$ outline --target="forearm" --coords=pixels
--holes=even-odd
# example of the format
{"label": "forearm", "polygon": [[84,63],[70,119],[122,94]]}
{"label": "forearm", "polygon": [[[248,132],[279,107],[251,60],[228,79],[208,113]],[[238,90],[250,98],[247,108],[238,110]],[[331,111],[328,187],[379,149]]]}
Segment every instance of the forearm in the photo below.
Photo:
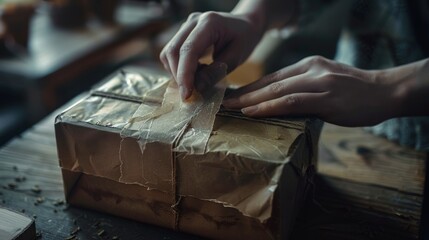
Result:
{"label": "forearm", "polygon": [[298,5],[297,0],[241,0],[232,11],[233,14],[241,14],[246,16],[252,21],[253,21],[261,32],[262,33],[269,29],[277,27],[281,27],[291,22],[296,18],[298,10]]}
{"label": "forearm", "polygon": [[393,68],[379,71],[378,79],[392,87],[392,96],[393,102],[396,106],[394,114],[392,117],[408,116],[420,116],[429,115],[429,59],[425,59],[417,62]]}

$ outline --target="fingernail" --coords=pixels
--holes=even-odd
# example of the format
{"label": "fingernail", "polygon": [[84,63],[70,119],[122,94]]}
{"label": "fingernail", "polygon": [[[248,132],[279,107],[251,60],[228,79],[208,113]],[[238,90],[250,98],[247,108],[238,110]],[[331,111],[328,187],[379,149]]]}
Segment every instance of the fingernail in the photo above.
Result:
{"label": "fingernail", "polygon": [[258,106],[252,106],[244,108],[240,111],[244,114],[247,115],[252,115],[258,110]]}

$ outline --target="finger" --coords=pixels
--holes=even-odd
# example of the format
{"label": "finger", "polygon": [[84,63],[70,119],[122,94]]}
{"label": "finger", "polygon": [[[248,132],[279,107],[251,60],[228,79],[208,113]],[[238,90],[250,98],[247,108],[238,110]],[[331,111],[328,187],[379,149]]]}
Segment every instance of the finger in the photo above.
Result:
{"label": "finger", "polygon": [[289,78],[305,73],[308,69],[309,67],[306,65],[297,63],[284,68],[280,70],[265,76],[258,80],[250,84],[240,88],[234,91],[229,95],[226,97],[227,99],[231,98],[235,98],[247,93],[252,92],[256,90],[264,87],[273,83],[284,79]]}
{"label": "finger", "polygon": [[163,50],[161,54],[161,60],[164,60],[162,64],[166,65],[171,74],[173,75],[174,79],[177,79],[177,70],[179,58],[180,50],[180,48],[187,37],[196,25],[196,22],[186,22],[176,34],[170,41]]}
{"label": "finger", "polygon": [[219,81],[225,78],[227,74],[227,66],[225,63],[219,62],[213,62],[212,64],[208,65],[204,65],[200,67],[197,71],[197,73],[195,79],[195,88],[200,92],[202,92],[209,88],[213,86]]}
{"label": "finger", "polygon": [[325,102],[327,93],[295,93],[278,98],[267,101],[251,106],[242,109],[243,114],[253,117],[260,117],[283,116],[319,116],[325,109]]}
{"label": "finger", "polygon": [[177,68],[180,48],[190,33],[197,24],[197,20],[200,13],[193,13],[189,15],[188,20],[184,23],[173,37],[162,50],[160,55],[160,59],[163,64],[164,68],[170,72],[176,80]]}
{"label": "finger", "polygon": [[216,40],[213,32],[217,30],[210,27],[205,24],[200,22],[192,31],[182,45],[180,49],[179,59],[177,71],[177,78],[176,78],[181,94],[183,101],[191,96],[196,72],[199,63],[198,61],[208,47],[212,45]]}
{"label": "finger", "polygon": [[317,84],[313,84],[312,79],[306,74],[302,74],[294,76],[278,81],[275,81],[267,85],[253,91],[236,96],[227,98],[223,103],[224,106],[228,108],[242,108],[254,105],[261,102],[270,101],[268,100],[279,98],[283,96],[296,93],[315,92],[322,92]]}

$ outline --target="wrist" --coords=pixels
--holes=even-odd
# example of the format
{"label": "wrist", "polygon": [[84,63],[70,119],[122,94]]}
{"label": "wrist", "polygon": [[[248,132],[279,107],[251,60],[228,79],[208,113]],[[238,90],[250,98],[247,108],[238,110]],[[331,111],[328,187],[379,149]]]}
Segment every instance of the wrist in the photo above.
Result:
{"label": "wrist", "polygon": [[412,77],[408,77],[410,78],[401,79],[401,81],[393,81],[391,84],[391,94],[392,104],[394,108],[393,116],[391,117],[397,117],[413,115],[413,114],[410,107],[410,97],[412,94],[413,87],[414,89],[413,82],[414,82]]}
{"label": "wrist", "polygon": [[419,94],[417,77],[422,65],[419,61],[418,63],[411,64],[389,69],[376,71],[376,81],[387,89],[387,101],[389,112],[389,118],[406,116],[419,115],[417,106],[421,104],[416,98]]}
{"label": "wrist", "polygon": [[375,103],[374,103],[377,107],[377,113],[379,117],[382,121],[392,118],[396,117],[402,114],[403,110],[403,93],[400,92],[402,89],[396,81],[391,81],[392,73],[390,69],[384,69],[382,70],[363,70],[369,75],[364,76],[373,84],[372,89],[374,89],[375,98],[374,99]]}

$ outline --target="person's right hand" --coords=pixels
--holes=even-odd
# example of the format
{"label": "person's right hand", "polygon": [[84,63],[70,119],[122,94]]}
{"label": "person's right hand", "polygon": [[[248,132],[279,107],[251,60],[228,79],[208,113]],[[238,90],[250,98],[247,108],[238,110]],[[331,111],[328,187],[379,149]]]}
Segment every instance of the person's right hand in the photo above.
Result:
{"label": "person's right hand", "polygon": [[[160,59],[164,66],[173,76],[179,87],[182,99],[184,100],[190,97],[194,88],[201,91],[213,85],[224,77],[227,72],[230,72],[247,59],[260,39],[263,33],[259,23],[255,23],[251,18],[244,15],[237,15],[229,13],[213,12],[207,12],[203,13],[192,13],[176,34],[164,48],[160,55]],[[214,49],[213,54],[213,63],[207,66],[202,66],[199,62],[199,60],[211,45]]]}

